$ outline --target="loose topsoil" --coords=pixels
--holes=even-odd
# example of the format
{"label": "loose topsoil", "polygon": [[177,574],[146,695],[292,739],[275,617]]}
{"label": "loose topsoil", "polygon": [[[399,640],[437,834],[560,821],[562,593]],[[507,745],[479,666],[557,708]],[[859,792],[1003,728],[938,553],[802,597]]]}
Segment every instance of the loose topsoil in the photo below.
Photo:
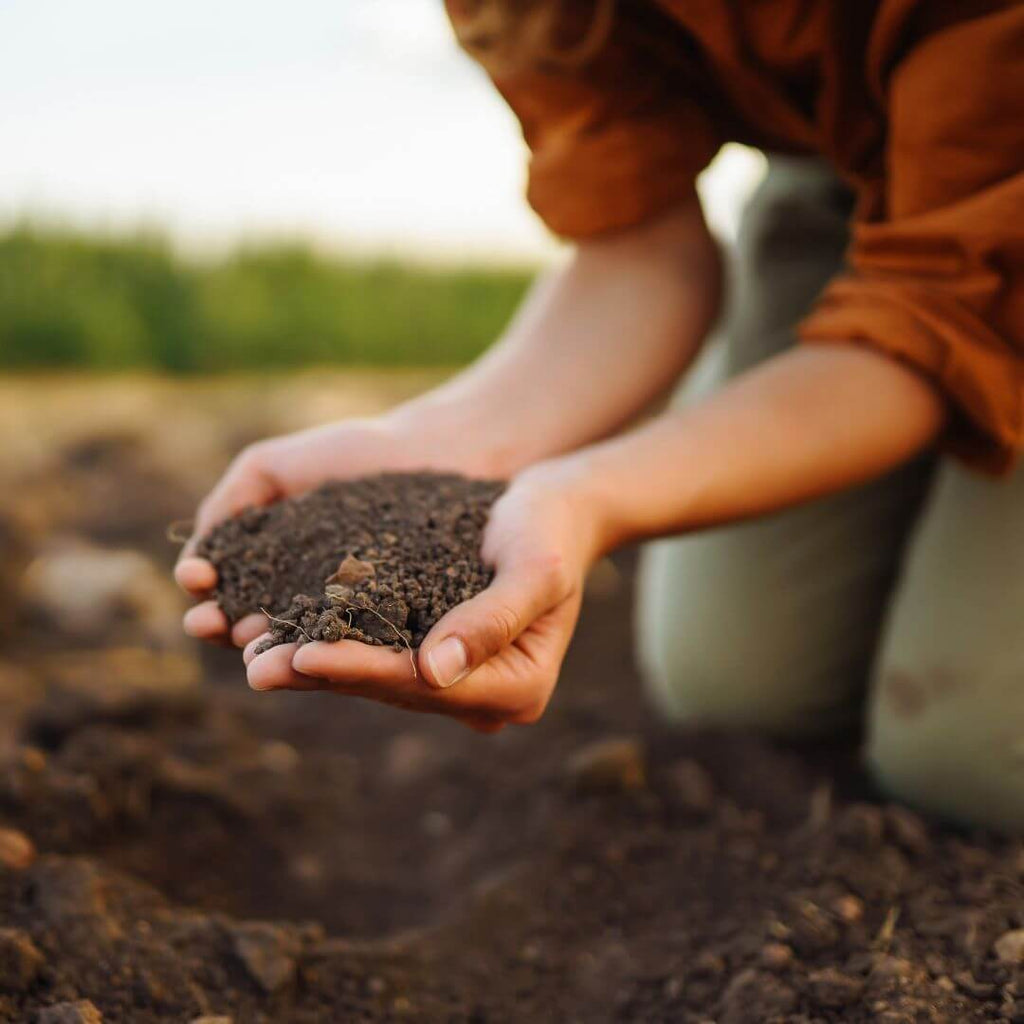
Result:
{"label": "loose topsoil", "polygon": [[[649,713],[631,656],[632,557],[600,565],[588,586],[581,623],[551,707],[541,723],[484,738],[453,723],[326,694],[252,693],[245,688],[237,652],[202,648],[205,678],[200,686],[181,667],[182,653],[54,649],[61,637],[28,621],[0,658],[0,1021],[103,1021],[130,1024],[226,1017],[238,1024],[388,1021],[784,1024],[1024,1021],[1024,843],[945,828],[878,798],[859,771],[855,735],[812,748],[750,736],[670,730]],[[162,509],[177,494],[173,480],[157,495]]]}
{"label": "loose topsoil", "polygon": [[480,559],[480,544],[490,507],[504,488],[500,482],[472,480],[455,475],[417,473],[381,475],[347,481],[332,481],[303,496],[252,509],[215,527],[199,546],[198,553],[213,562],[220,576],[215,596],[231,622],[261,610],[272,616],[271,634],[262,649],[286,642],[352,639],[371,644],[416,648],[435,623],[452,607],[482,591],[492,576]]}

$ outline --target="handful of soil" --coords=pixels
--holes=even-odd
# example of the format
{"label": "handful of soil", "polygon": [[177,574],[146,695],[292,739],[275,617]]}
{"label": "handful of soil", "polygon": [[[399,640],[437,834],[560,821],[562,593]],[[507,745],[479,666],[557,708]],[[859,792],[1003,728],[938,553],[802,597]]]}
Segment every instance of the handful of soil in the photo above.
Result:
{"label": "handful of soil", "polygon": [[219,577],[214,596],[232,624],[251,612],[263,611],[272,618],[272,630],[261,651],[282,643],[352,639],[374,645],[415,648],[448,610],[485,589],[494,574],[480,561],[482,535],[491,506],[504,489],[503,482],[472,480],[456,475],[421,472],[386,474],[345,481],[331,481],[306,494],[261,508],[251,508],[215,527],[200,543],[197,553],[214,564]]}

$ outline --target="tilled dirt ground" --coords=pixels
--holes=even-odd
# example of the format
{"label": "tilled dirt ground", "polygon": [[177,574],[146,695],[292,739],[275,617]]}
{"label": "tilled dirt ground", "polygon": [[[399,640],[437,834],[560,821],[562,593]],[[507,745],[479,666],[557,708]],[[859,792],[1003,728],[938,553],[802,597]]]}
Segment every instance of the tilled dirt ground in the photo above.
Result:
{"label": "tilled dirt ground", "polygon": [[857,769],[855,736],[823,747],[792,747],[747,736],[671,733],[647,714],[629,650],[632,556],[603,565],[591,584],[581,628],[551,710],[539,725],[483,737],[450,723],[330,696],[247,691],[235,653],[205,650],[179,645],[152,616],[154,580],[124,558],[124,585],[103,590],[107,619],[92,621],[68,594],[45,585],[97,551],[47,547],[51,533],[139,551],[162,573],[174,552],[146,523],[174,517],[193,496],[118,439],[105,441],[83,480],[126,498],[94,527],[95,508],[69,494],[42,529],[29,481],[16,493],[35,513],[12,515],[0,534],[0,604],[7,612],[0,672],[0,1019],[14,1021],[192,1021],[203,1016],[244,1022],[433,1021],[921,1022],[1024,1020],[1024,844],[944,829],[876,799]]}

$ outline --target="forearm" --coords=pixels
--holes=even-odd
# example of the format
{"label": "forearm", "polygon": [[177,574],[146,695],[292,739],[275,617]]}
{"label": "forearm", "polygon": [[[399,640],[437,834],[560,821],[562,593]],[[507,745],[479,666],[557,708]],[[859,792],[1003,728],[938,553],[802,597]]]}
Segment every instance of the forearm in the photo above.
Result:
{"label": "forearm", "polygon": [[429,419],[431,431],[448,429],[454,439],[471,440],[489,471],[511,475],[531,463],[612,434],[675,382],[693,357],[717,311],[720,273],[718,253],[695,202],[654,224],[579,248],[567,267],[540,281],[501,341],[478,362],[440,388],[400,409],[395,416],[413,427]]}
{"label": "forearm", "polygon": [[669,412],[640,429],[561,460],[581,503],[596,523],[595,551],[607,550],[628,541],[685,532],[769,513],[867,481],[906,461],[932,443],[943,425],[945,405],[930,383],[915,372],[870,351],[840,345],[795,349],[740,377],[718,393],[690,407]]}

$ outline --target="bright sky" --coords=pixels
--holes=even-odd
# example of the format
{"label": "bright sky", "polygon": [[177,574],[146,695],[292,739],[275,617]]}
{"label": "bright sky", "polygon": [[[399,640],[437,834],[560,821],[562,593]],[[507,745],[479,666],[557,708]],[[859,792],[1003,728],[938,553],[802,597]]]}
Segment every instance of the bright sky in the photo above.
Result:
{"label": "bright sky", "polygon": [[[0,0],[0,219],[27,213],[89,225],[161,224],[189,243],[218,245],[244,237],[300,233],[332,246],[500,258],[551,254],[552,242],[522,201],[523,147],[514,120],[477,68],[456,49],[439,0],[188,0],[159,5],[126,0]],[[740,202],[761,174],[761,156],[730,146],[701,183],[711,220],[720,231],[731,234]]]}

